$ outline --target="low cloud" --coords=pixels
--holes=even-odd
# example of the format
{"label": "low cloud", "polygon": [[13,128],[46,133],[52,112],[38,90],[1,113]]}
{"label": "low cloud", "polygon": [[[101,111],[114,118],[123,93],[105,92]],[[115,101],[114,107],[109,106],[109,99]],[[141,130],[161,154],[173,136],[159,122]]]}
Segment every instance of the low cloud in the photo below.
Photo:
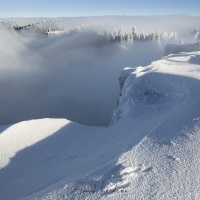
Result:
{"label": "low cloud", "polygon": [[122,46],[122,44],[109,42],[106,38],[93,31],[80,32],[72,35],[66,34],[47,37],[26,32],[17,32],[1,28],[0,31],[0,89],[1,93],[0,104],[0,124],[8,124],[30,119],[47,117],[52,118],[66,118],[87,125],[109,125],[112,112],[116,104],[116,99],[119,93],[118,77],[124,67],[129,66],[147,65],[152,61],[158,59],[163,56],[163,49],[161,49],[154,43],[139,43],[129,47]]}

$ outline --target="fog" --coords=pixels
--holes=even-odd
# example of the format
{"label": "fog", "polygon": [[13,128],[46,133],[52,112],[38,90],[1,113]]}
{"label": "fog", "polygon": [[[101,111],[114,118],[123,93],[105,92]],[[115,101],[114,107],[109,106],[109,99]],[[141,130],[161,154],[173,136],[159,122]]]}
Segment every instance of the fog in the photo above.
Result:
{"label": "fog", "polygon": [[9,124],[25,120],[40,118],[65,118],[86,125],[101,125],[105,126],[109,125],[112,112],[116,105],[116,99],[119,93],[118,78],[122,69],[128,66],[132,67],[142,65],[146,65],[164,56],[163,47],[152,42],[136,43],[135,45],[128,47],[118,43],[107,42],[106,38],[96,32],[92,31],[79,32],[73,35],[65,34],[53,36],[38,35],[30,32],[22,31],[18,33],[13,30],[7,30],[1,27],[0,32],[0,89],[1,93],[0,104],[0,124]]}
{"label": "fog", "polygon": [[49,23],[53,21],[60,25],[65,27],[65,29],[70,29],[76,26],[80,26],[82,25],[87,26],[96,30],[102,31],[106,30],[113,31],[113,30],[123,28],[124,31],[130,31],[134,25],[140,32],[144,31],[147,33],[155,32],[158,29],[169,32],[176,31],[179,33],[183,33],[187,34],[197,26],[200,26],[200,16],[181,15],[175,14],[177,15],[163,15],[157,16],[159,15],[141,16],[107,16],[85,17],[71,17],[49,18],[16,18],[0,19],[2,21],[6,20],[11,21],[15,21],[19,23],[17,24],[24,23],[30,23],[45,22]]}

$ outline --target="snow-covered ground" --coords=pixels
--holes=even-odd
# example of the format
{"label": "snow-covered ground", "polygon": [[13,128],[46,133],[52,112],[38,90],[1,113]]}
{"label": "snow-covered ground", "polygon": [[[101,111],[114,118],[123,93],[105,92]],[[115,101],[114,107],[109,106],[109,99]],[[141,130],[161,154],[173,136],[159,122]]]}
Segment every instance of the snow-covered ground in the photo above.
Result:
{"label": "snow-covered ground", "polygon": [[112,125],[108,127],[93,127],[85,126],[63,119],[45,119],[26,121],[10,126],[1,126],[0,131],[0,199],[4,200],[29,199],[39,200],[44,199],[114,199],[200,199],[200,161],[199,157],[200,131],[200,51],[191,53],[181,53],[177,55],[170,55],[145,67],[127,68],[123,71],[120,80],[122,90],[118,101],[118,105],[113,114]]}

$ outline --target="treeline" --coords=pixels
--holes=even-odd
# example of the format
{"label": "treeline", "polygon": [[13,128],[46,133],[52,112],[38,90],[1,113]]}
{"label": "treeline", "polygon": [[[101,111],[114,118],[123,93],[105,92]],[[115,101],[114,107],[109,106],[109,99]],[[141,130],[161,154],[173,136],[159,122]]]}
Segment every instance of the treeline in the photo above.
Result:
{"label": "treeline", "polygon": [[177,34],[176,31],[170,33],[166,32],[162,32],[158,30],[154,33],[145,33],[144,31],[140,33],[137,31],[136,27],[133,27],[131,32],[125,32],[121,30],[117,31],[115,30],[113,33],[109,32],[104,32],[104,36],[108,39],[114,42],[125,42],[142,41],[149,41],[170,40],[175,39],[177,38]]}
{"label": "treeline", "polygon": [[[40,34],[53,35],[57,34],[62,32],[63,33],[71,35],[71,34],[75,34],[78,32],[89,32],[94,31],[92,32],[96,31],[90,28],[90,26],[84,25],[83,25],[79,27],[72,28],[68,27],[68,23],[63,23],[57,19],[51,19],[49,20],[45,20],[34,23],[28,23],[26,24],[15,21],[4,21],[0,22],[0,24],[7,28],[17,30],[15,31],[20,31],[24,30],[32,32],[36,32]],[[137,41],[168,41],[172,40],[177,39],[177,35],[176,31],[172,32],[159,31],[159,29],[156,31],[152,33],[148,33],[142,32],[137,31],[136,27],[134,27],[129,31],[125,31],[121,28],[120,30],[108,31],[101,32],[101,35],[103,35],[105,39],[106,39],[112,42],[118,42],[131,43]],[[196,28],[188,33],[192,34],[196,39],[199,43],[200,39],[200,28],[196,27]]]}
{"label": "treeline", "polygon": [[196,28],[192,31],[191,32],[191,33],[195,38],[198,44],[198,50],[200,50],[200,27],[194,27]]}

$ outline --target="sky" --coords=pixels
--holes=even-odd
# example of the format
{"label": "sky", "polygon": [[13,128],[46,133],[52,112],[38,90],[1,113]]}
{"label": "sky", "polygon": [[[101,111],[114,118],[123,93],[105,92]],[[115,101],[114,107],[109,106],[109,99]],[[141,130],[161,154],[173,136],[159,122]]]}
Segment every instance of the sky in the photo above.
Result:
{"label": "sky", "polygon": [[200,15],[200,0],[170,0],[166,1],[160,0],[140,0],[136,1],[132,0],[33,0],[0,0],[0,17],[54,17],[87,16],[113,15],[157,15],[180,14],[187,14],[196,16]]}

